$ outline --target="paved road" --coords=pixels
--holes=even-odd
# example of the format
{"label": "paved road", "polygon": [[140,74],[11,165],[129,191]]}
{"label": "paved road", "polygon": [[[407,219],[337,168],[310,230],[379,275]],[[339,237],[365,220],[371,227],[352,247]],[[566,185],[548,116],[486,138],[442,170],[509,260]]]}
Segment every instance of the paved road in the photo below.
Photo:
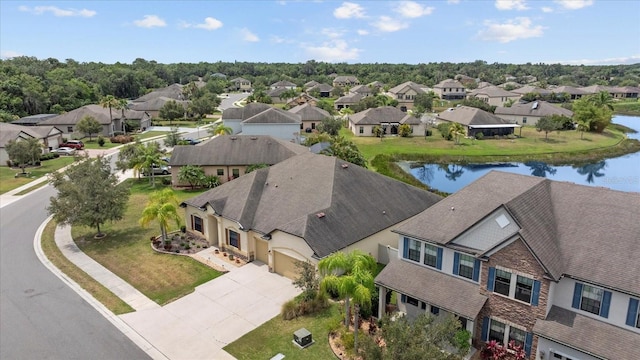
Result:
{"label": "paved road", "polygon": [[0,360],[23,359],[149,359],[148,355],[143,351],[69,287],[42,265],[35,255],[33,244],[34,235],[42,222],[47,218],[46,207],[49,197],[54,195],[54,189],[47,186],[1,208],[0,210]]}

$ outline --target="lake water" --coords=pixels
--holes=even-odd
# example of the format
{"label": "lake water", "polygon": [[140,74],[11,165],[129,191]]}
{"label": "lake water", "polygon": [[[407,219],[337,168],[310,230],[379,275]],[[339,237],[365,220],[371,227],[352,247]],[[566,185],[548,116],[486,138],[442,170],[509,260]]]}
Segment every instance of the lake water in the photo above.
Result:
{"label": "lake water", "polygon": [[[619,157],[581,166],[555,166],[540,162],[512,163],[472,164],[463,165],[451,164],[447,165],[427,164],[415,167],[409,162],[398,163],[401,167],[426,185],[444,192],[453,193],[474,181],[491,170],[497,170],[526,175],[538,176],[560,181],[567,181],[583,185],[607,187],[616,190],[632,192],[640,192],[640,152]],[[639,131],[638,133],[628,134],[629,138],[640,139],[640,117],[616,115],[611,121]]]}

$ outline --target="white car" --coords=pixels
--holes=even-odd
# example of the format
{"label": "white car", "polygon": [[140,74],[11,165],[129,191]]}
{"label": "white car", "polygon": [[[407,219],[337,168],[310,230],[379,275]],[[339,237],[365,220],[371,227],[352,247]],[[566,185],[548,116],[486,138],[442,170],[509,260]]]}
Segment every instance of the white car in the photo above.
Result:
{"label": "white car", "polygon": [[75,155],[76,151],[76,149],[69,147],[59,147],[59,148],[51,150],[52,153],[55,153],[61,155],[67,155],[72,156],[70,155]]}

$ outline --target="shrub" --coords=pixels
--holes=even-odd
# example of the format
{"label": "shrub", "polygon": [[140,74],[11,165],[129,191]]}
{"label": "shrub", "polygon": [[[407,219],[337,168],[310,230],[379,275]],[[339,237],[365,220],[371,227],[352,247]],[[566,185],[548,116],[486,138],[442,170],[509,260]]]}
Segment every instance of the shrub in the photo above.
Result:
{"label": "shrub", "polygon": [[507,139],[514,139],[517,137],[513,134],[509,134],[505,137],[507,137]]}
{"label": "shrub", "polygon": [[129,143],[134,141],[135,139],[133,136],[129,135],[116,135],[118,136],[114,136],[110,137],[110,142],[113,143],[117,143],[124,144]]}
{"label": "shrub", "polygon": [[171,178],[169,177],[162,177],[162,185],[171,185]]}
{"label": "shrub", "polygon": [[354,334],[350,331],[347,329],[343,329],[341,333],[341,341],[346,351],[353,351],[354,347]]}
{"label": "shrub", "polygon": [[433,135],[433,131],[431,129],[427,129],[426,131],[425,129],[425,136],[427,136],[428,137]]}
{"label": "shrub", "polygon": [[98,145],[101,147],[103,147],[105,144],[105,140],[103,136],[99,136],[97,140]]}
{"label": "shrub", "polygon": [[438,131],[440,132],[442,137],[449,141],[453,139],[453,137],[449,130],[451,124],[448,122],[443,122],[437,125],[437,127]]}
{"label": "shrub", "polygon": [[478,132],[477,134],[476,132],[475,138],[478,140],[482,140],[484,138],[484,134],[482,132]]}
{"label": "shrub", "polygon": [[297,302],[293,299],[283,304],[281,314],[283,319],[285,320],[289,320],[293,319],[297,317],[296,310],[297,312]]}

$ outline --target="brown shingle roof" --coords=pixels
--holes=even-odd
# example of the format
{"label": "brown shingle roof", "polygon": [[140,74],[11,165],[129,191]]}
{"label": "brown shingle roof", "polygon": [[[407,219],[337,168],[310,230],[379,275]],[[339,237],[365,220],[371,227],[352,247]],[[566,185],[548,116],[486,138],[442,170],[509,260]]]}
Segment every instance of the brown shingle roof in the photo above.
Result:
{"label": "brown shingle roof", "polygon": [[[105,125],[111,123],[109,108],[105,108],[99,105],[92,104],[90,105],[86,105],[66,113],[46,120],[39,123],[38,125],[74,125],[85,116],[93,116],[100,124]],[[145,116],[143,111],[125,110],[125,115],[127,119],[141,119]],[[120,119],[123,113],[119,110],[111,109],[112,119]]]}
{"label": "brown shingle roof", "polygon": [[536,116],[540,117],[556,115],[566,116],[570,118],[573,116],[573,112],[567,109],[553,105],[544,101],[535,101],[530,103],[520,104],[514,104],[510,107],[497,107],[495,111],[495,115],[506,115],[529,116]]}
{"label": "brown shingle roof", "polygon": [[415,83],[411,81],[407,81],[407,82],[402,83],[388,90],[389,93],[396,94],[400,92],[406,92],[407,89],[411,89],[415,91],[416,93],[420,94],[426,92],[422,89],[426,87],[425,86],[420,84]]}
{"label": "brown shingle roof", "polygon": [[411,124],[413,125],[420,124],[420,120],[404,112],[397,108],[390,106],[384,106],[386,107],[370,108],[349,116],[351,122],[358,125],[378,125],[381,123],[392,123]]}
{"label": "brown shingle roof", "polygon": [[640,334],[582,315],[553,305],[545,320],[538,319],[532,330],[537,335],[574,348],[582,352],[591,354],[604,359],[640,359]]}
{"label": "brown shingle roof", "polygon": [[183,90],[183,86],[176,83],[163,88],[157,89],[134,100],[134,102],[144,102],[152,100],[157,98],[162,97],[168,98],[176,100],[184,100]]}
{"label": "brown shingle roof", "polygon": [[503,119],[495,115],[480,109],[466,106],[459,106],[450,110],[446,110],[437,115],[437,118],[442,120],[459,123],[466,126],[473,125],[494,125],[511,124],[511,122]]}

